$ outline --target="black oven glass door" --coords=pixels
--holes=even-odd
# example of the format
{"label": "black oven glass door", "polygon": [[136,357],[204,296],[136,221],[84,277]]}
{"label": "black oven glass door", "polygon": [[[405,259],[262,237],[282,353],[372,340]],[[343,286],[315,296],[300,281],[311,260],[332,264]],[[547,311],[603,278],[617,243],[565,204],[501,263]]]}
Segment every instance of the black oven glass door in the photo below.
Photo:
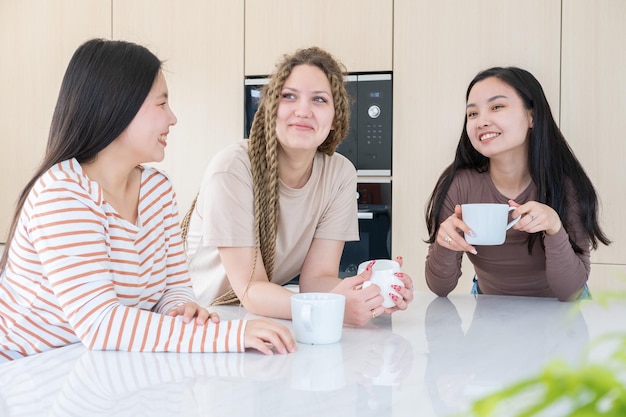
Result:
{"label": "black oven glass door", "polygon": [[263,87],[269,82],[269,78],[246,78],[244,85],[244,130],[243,137],[248,140],[251,127],[254,116],[259,106]]}
{"label": "black oven glass door", "polygon": [[359,229],[360,241],[346,242],[340,263],[339,276],[342,278],[356,275],[358,266],[362,262],[372,259],[390,259],[391,235],[390,237],[391,223],[389,213],[387,208],[379,210],[359,210]]}

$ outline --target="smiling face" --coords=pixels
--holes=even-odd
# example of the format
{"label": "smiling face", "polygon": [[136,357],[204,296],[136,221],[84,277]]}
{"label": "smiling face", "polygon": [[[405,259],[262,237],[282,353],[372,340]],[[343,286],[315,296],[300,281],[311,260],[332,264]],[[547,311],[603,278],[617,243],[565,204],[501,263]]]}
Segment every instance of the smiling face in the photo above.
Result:
{"label": "smiling face", "polygon": [[163,73],[159,72],[151,89],[138,112],[119,138],[120,143],[124,146],[130,155],[134,155],[137,159],[137,163],[154,162],[161,162],[164,158],[164,153],[170,128],[178,121],[169,106],[167,85]]}
{"label": "smiling face", "polygon": [[466,111],[466,131],[474,148],[483,155],[489,158],[493,158],[502,155],[513,155],[526,158],[527,137],[532,124],[532,111],[525,108],[524,104],[514,88],[496,77],[490,77],[476,83],[472,88],[468,97]]}
{"label": "smiling face", "polygon": [[332,128],[335,111],[331,88],[328,79],[322,70],[316,66],[306,65],[297,65],[292,71],[283,86],[277,112],[276,127],[276,132],[281,149],[286,152],[301,151],[315,152],[318,146],[323,143]]}

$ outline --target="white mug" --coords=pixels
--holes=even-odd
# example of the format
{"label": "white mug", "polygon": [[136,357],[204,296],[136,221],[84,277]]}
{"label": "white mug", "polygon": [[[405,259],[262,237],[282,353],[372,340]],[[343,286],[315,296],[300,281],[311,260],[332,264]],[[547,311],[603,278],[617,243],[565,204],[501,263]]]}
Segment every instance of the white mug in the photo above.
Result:
{"label": "white mug", "polygon": [[[394,274],[401,271],[399,263],[393,260],[385,259],[377,259],[372,267],[372,274],[370,280],[364,282],[361,288],[366,288],[375,283],[380,289],[384,299],[382,306],[386,308],[390,308],[396,305],[391,297],[390,293],[400,297],[400,295],[390,286],[397,285],[404,287],[404,283],[396,276]],[[357,274],[361,274],[372,260],[361,263],[358,268]]]}
{"label": "white mug", "polygon": [[345,371],[344,370],[343,348],[341,343],[335,343],[315,346],[313,345],[305,345],[299,346],[297,354],[293,357],[293,365],[291,371],[291,387],[297,390],[310,391],[329,391],[338,390],[344,387],[346,383]]}
{"label": "white mug", "polygon": [[291,296],[291,301],[292,319],[296,341],[300,343],[309,344],[326,344],[335,343],[341,340],[343,325],[345,302],[345,296],[339,294],[329,293],[299,293]]}
{"label": "white mug", "polygon": [[462,218],[464,223],[473,231],[474,236],[465,233],[465,239],[469,244],[476,245],[499,245],[503,244],[506,238],[506,231],[519,221],[521,215],[509,222],[508,223],[509,212],[516,208],[505,204],[475,203],[477,204],[462,204]]}

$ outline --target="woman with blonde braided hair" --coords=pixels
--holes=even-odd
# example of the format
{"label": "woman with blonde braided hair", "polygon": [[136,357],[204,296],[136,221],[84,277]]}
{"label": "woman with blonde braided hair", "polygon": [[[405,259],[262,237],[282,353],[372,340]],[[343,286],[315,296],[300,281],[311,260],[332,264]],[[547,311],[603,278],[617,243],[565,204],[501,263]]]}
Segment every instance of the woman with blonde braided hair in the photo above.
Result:
{"label": "woman with blonde braided hair", "polygon": [[[188,214],[187,252],[194,289],[201,303],[205,305],[240,301],[252,314],[291,319],[290,301],[291,291],[281,286],[299,275],[300,292],[336,292],[346,296],[345,323],[361,326],[377,315],[406,308],[413,296],[410,290],[401,289],[396,308],[388,309],[382,306],[383,299],[377,286],[360,289],[361,285],[372,274],[369,270],[356,277],[338,279],[338,268],[345,241],[358,240],[358,229],[355,168],[347,159],[334,151],[347,133],[349,124],[349,101],[344,85],[345,69],[327,52],[314,46],[283,57],[263,90],[260,105],[253,121],[249,140],[242,140],[221,151],[211,161],[205,173],[196,202]],[[414,285],[405,273],[401,278],[409,289]]]}

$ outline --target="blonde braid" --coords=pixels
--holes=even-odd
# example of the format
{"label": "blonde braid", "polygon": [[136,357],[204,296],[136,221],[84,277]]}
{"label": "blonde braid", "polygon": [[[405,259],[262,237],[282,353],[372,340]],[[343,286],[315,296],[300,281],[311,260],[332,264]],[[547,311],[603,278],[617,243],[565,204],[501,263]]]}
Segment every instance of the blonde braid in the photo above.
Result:
{"label": "blonde braid", "polygon": [[[259,231],[261,251],[269,279],[273,279],[273,274],[275,262],[276,237],[277,233],[279,210],[279,174],[277,153],[278,155],[278,141],[276,135],[276,121],[274,116],[267,125],[267,135],[266,156],[267,160],[266,181],[266,192],[263,197],[263,212],[268,214],[262,218]],[[279,100],[275,100],[268,109],[268,113],[272,114],[276,114]]]}
{"label": "blonde braid", "polygon": [[196,205],[199,193],[197,193],[188,210],[181,222],[180,229],[181,227],[181,238],[183,242],[185,250],[187,249],[187,239],[189,228],[190,221]]}
{"label": "blonde braid", "polygon": [[255,226],[255,239],[260,248],[267,275],[270,282],[273,277],[277,229],[278,225],[279,195],[279,179],[277,155],[278,141],[276,135],[276,117],[282,86],[288,74],[276,74],[271,82],[267,85],[263,94],[263,100],[257,112],[259,116],[255,117],[251,131],[249,148],[254,186]]}

